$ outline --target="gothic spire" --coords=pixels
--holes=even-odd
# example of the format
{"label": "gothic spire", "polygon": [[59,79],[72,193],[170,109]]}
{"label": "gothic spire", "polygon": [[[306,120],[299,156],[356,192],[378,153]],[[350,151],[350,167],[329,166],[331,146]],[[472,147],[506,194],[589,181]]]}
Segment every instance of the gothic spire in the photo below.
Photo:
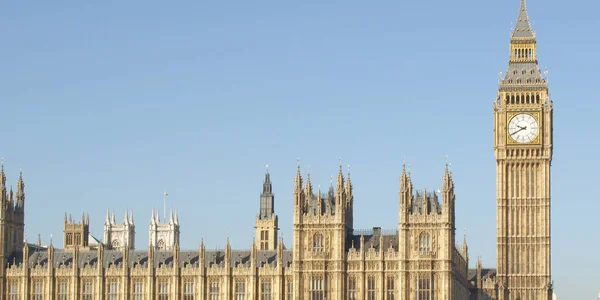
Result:
{"label": "gothic spire", "polygon": [[297,193],[301,192],[302,188],[302,178],[300,168],[300,160],[298,157],[297,162],[297,171],[294,182],[294,189]]}
{"label": "gothic spire", "polygon": [[512,34],[512,39],[535,39],[535,34],[532,29],[529,20],[528,12],[527,11],[526,0],[521,0],[520,8],[516,24],[514,30]]}
{"label": "gothic spire", "polygon": [[0,192],[5,191],[6,187],[6,177],[4,171],[4,163],[3,158],[1,158],[0,163]]}
{"label": "gothic spire", "polygon": [[20,173],[19,180],[18,178],[16,189],[17,187],[16,196],[17,204],[18,206],[22,206],[24,204],[25,196],[24,189],[25,185],[23,179],[23,175],[22,168],[20,169]]}
{"label": "gothic spire", "polygon": [[266,165],[265,179],[263,183],[263,190],[260,197],[260,208],[259,219],[269,219],[274,213],[274,196],[272,192],[272,184],[270,179],[270,175],[268,169],[268,165]]}
{"label": "gothic spire", "polygon": [[337,184],[336,188],[338,191],[342,191],[344,187],[344,180],[342,168],[342,159],[340,156],[339,161],[339,169],[337,179]]}

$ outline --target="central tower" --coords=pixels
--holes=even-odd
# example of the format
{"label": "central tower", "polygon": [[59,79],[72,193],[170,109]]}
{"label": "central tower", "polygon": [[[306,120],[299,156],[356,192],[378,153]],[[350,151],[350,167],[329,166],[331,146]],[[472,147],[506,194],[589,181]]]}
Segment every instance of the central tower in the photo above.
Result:
{"label": "central tower", "polygon": [[547,81],[542,75],[538,66],[536,37],[530,25],[525,0],[521,0],[521,4],[517,22],[510,40],[510,55],[508,71],[500,83],[496,101],[494,103],[494,148],[497,165],[497,261],[498,299],[552,299],[551,265],[550,194],[550,170],[552,155],[552,115],[553,105],[549,95]]}

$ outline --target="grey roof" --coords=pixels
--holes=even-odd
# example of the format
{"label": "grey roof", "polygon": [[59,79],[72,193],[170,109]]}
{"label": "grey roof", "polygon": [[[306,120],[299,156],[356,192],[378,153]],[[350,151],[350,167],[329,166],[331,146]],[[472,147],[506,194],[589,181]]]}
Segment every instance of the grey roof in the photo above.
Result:
{"label": "grey roof", "polygon": [[427,192],[417,191],[413,202],[412,211],[414,213],[423,213],[425,208],[425,199],[427,199],[427,207],[430,213],[434,213],[441,214],[442,210],[437,194],[433,192]]}
{"label": "grey roof", "polygon": [[515,38],[535,38],[533,31],[530,25],[526,4],[526,0],[521,0],[521,3],[516,25],[513,32],[512,37]]}
{"label": "grey roof", "polygon": [[[44,248],[30,249],[29,256],[29,268],[38,265],[44,266],[48,264],[48,249]],[[70,250],[55,249],[52,265],[56,267],[63,265],[70,266],[73,262],[73,258],[74,252]],[[98,263],[98,250],[80,250],[77,264],[81,268],[87,265],[94,266]],[[123,256],[124,252],[119,250],[104,250],[103,268],[113,265],[121,266],[123,262]],[[256,265],[259,266],[268,265],[277,266],[277,251],[275,251],[257,250]],[[199,264],[199,250],[181,250],[179,256],[179,263],[180,267],[184,267],[189,264],[195,265]],[[215,265],[224,265],[225,261],[225,250],[214,250],[212,251],[205,251],[205,264],[207,267]],[[233,267],[243,264],[250,268],[250,250],[231,250],[231,262]],[[133,250],[129,252],[129,267],[133,267],[139,264],[147,268],[148,260],[148,251]],[[156,251],[154,254],[154,267],[159,267],[163,265],[172,266],[174,261],[173,252],[169,251]],[[293,258],[291,250],[284,250],[282,259],[284,267],[290,266]],[[10,258],[9,263],[14,263],[18,264],[23,261],[22,252],[17,252]]]}
{"label": "grey roof", "polygon": [[542,86],[546,86],[546,83],[536,62],[510,62],[508,69],[505,76],[501,83],[504,86],[513,84],[517,84],[531,86],[535,85]]}
{"label": "grey roof", "polygon": [[[496,276],[496,269],[490,269],[482,268],[482,278],[495,278]],[[468,272],[467,279],[471,281],[475,281],[477,278],[477,269],[469,269]]]}
{"label": "grey roof", "polygon": [[[307,196],[308,200],[308,205],[307,209],[308,213],[319,214],[326,214],[331,215],[335,214],[335,204],[336,206],[335,192],[333,186],[330,186],[326,194],[320,192],[320,189],[317,195],[313,194]],[[321,197],[321,205],[319,208],[319,203],[318,198],[320,193]]]}
{"label": "grey roof", "polygon": [[[372,247],[378,252],[383,247],[384,252],[391,247],[396,251],[398,251],[398,237],[397,233],[395,234],[383,234],[383,245],[380,245],[380,236],[375,234],[364,235],[364,241],[365,251]],[[346,252],[347,251],[352,248],[360,250],[361,245],[360,240],[362,235],[349,235],[347,238]]]}

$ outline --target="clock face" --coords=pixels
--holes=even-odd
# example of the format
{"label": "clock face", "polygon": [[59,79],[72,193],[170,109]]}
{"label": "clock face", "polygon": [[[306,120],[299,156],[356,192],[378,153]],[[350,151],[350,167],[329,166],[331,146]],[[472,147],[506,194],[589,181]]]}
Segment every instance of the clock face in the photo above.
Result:
{"label": "clock face", "polygon": [[523,113],[515,115],[510,121],[508,127],[508,134],[515,142],[520,143],[529,143],[534,140],[537,136],[539,132],[539,127],[536,119],[532,115]]}

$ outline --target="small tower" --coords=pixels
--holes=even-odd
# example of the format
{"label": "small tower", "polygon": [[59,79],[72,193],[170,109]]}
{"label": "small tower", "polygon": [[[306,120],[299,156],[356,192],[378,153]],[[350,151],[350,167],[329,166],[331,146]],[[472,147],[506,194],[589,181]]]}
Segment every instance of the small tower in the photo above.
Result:
{"label": "small tower", "polygon": [[154,249],[160,251],[173,251],[176,244],[178,244],[180,240],[180,229],[178,219],[178,214],[173,210],[170,211],[168,222],[161,222],[158,210],[153,209],[150,223],[149,238],[149,246]]}
{"label": "small tower", "polygon": [[74,249],[76,245],[80,248],[87,248],[89,240],[89,215],[87,219],[83,213],[82,216],[81,223],[77,223],[77,222],[73,220],[72,216],[65,213],[64,222],[64,249]]}
{"label": "small tower", "polygon": [[117,250],[123,250],[126,244],[130,250],[135,249],[135,225],[133,219],[133,213],[126,210],[123,223],[115,223],[115,215],[113,211],[112,217],[107,209],[106,219],[104,226],[104,237],[103,242],[108,249]]}
{"label": "small tower", "polygon": [[274,206],[274,195],[272,191],[272,185],[267,164],[267,169],[265,175],[265,179],[263,185],[263,190],[260,197],[260,209],[259,214],[256,215],[255,228],[255,233],[257,238],[255,242],[258,249],[263,250],[274,250],[277,248],[278,226],[278,217],[275,213]]}

